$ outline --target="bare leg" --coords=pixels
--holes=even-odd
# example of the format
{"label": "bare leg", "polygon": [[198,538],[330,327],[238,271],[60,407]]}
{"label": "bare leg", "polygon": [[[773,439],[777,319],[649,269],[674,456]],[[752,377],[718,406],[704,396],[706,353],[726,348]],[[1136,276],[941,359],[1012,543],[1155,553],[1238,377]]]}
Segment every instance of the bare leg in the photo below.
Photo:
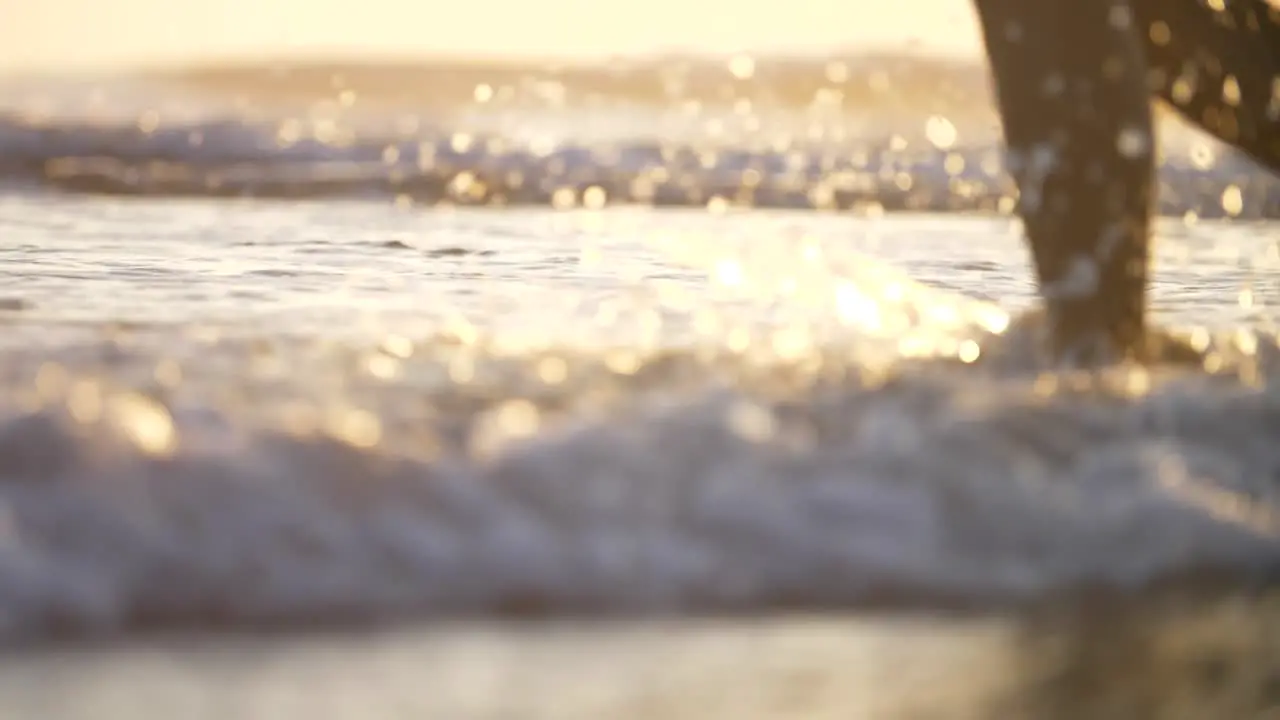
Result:
{"label": "bare leg", "polygon": [[1150,87],[1193,123],[1251,155],[1255,159],[1280,173],[1280,10],[1261,0],[1224,0],[1221,11],[1212,9],[1202,0],[1132,0],[1151,68]]}
{"label": "bare leg", "polygon": [[1060,359],[1073,364],[1096,364],[1145,354],[1148,247],[1154,177],[1154,138],[1141,27],[1128,0],[975,0],[988,52],[1009,150],[1011,171],[1020,191],[1019,205],[1047,313],[1051,351]]}

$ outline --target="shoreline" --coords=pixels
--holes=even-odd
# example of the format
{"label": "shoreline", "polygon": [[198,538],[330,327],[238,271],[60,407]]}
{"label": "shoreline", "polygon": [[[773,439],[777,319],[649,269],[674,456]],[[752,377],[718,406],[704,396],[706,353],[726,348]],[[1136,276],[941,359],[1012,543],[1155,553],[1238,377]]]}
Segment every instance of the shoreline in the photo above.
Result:
{"label": "shoreline", "polygon": [[753,718],[856,717],[968,720],[1137,717],[1261,718],[1276,702],[1274,679],[1280,668],[1280,598],[1274,591],[1201,602],[1169,597],[1146,604],[1102,598],[1038,614],[969,618],[905,614],[804,615],[749,619],[566,621],[473,621],[405,625],[373,631],[274,636],[167,634],[94,647],[70,645],[0,655],[0,706],[23,716],[67,720],[136,717],[140,711],[177,718],[215,717],[233,709],[243,717],[268,717],[288,706],[294,716],[340,720],[408,711],[449,718],[695,718],[716,716]]}

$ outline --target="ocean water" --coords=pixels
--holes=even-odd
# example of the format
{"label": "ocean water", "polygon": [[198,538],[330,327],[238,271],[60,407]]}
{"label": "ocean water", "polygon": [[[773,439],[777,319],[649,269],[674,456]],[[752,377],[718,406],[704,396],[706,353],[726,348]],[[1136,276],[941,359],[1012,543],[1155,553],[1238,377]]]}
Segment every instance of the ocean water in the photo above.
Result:
{"label": "ocean water", "polygon": [[0,708],[13,717],[135,717],[142,707],[172,717],[358,717],[427,712],[430,717],[1263,717],[1280,702],[1275,582],[1280,575],[1280,345],[1280,229],[1275,185],[1203,141],[1171,132],[1152,301],[1158,321],[1205,351],[1202,365],[1063,372],[1038,355],[1029,269],[992,140],[949,109],[909,106],[891,136],[822,108],[706,101],[676,117],[635,90],[614,104],[572,105],[573,81],[527,78],[515,83],[544,104],[475,111],[503,96],[504,80],[467,86],[468,100],[409,122],[404,98],[376,99],[338,83],[306,108],[236,76],[232,93],[208,78],[15,84],[0,132],[0,389],[0,643]]}

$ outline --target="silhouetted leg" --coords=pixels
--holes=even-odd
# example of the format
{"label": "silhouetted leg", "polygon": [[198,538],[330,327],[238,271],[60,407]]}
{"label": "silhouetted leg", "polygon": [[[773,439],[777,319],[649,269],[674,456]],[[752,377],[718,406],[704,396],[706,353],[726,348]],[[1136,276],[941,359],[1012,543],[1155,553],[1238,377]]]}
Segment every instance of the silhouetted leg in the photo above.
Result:
{"label": "silhouetted leg", "polygon": [[1202,0],[1132,0],[1146,43],[1146,52],[1151,69],[1150,87],[1188,119],[1228,143],[1235,145],[1263,164],[1280,172],[1280,9],[1270,7],[1262,0],[1223,0],[1222,10],[1215,10]]}
{"label": "silhouetted leg", "polygon": [[1138,23],[1127,0],[975,0],[990,60],[1010,158],[1010,170],[1021,192],[1019,205],[1047,313],[1051,349],[1060,360],[1081,364],[1108,362],[1144,353],[1149,228],[1154,184],[1154,143],[1147,70]]}

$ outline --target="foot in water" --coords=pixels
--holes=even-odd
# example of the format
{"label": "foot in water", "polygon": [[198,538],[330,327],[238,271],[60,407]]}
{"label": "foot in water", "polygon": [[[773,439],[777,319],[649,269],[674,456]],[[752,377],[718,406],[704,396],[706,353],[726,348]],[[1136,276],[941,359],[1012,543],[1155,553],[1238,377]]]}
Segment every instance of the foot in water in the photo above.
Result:
{"label": "foot in water", "polygon": [[[1149,364],[1203,367],[1206,361],[1205,352],[1193,345],[1191,341],[1163,328],[1148,326],[1128,352],[1119,352],[1113,347],[1105,345],[1077,349],[1071,357],[1055,354],[1050,359],[1050,363],[1074,367],[1096,367],[1126,361]],[[1037,349],[1054,348],[1053,326],[1043,309],[1034,309],[1012,320],[1002,342],[1018,345],[1033,343]],[[1018,350],[1021,355],[1039,355],[1039,362],[1043,362],[1043,356],[1037,353]],[[1002,354],[998,349],[992,355]]]}
{"label": "foot in water", "polygon": [[1198,362],[1201,356],[1192,346],[1148,325],[1147,298],[1156,150],[1151,104],[1153,94],[1168,100],[1189,120],[1280,173],[1280,113],[1275,112],[1275,84],[1280,76],[1280,11],[1263,0],[1223,0],[1216,10],[1196,0],[1048,0],[974,0],[980,19],[1003,122],[1011,172],[1019,189],[1019,212],[1023,220],[1044,307],[1041,315],[1023,322],[1043,322],[1046,345],[1056,361],[1075,366],[1093,366],[1127,360],[1143,362]]}

